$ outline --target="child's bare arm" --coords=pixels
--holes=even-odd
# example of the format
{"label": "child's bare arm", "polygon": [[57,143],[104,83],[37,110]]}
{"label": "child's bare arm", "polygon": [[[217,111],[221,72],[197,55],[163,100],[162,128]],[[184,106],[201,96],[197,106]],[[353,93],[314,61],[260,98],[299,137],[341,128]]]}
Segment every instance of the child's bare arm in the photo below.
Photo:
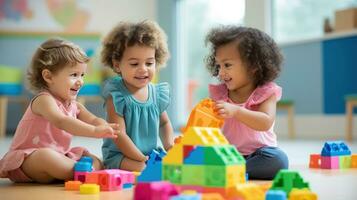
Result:
{"label": "child's bare arm", "polygon": [[224,118],[230,118],[234,117],[236,119],[240,121],[249,127],[255,130],[262,131],[266,131],[270,129],[274,122],[276,114],[276,97],[274,94],[270,97],[260,105],[257,111],[252,111],[240,106],[221,101],[217,101],[216,108],[219,115]]}
{"label": "child's bare arm", "polygon": [[162,113],[160,117],[160,138],[164,147],[164,148],[167,152],[173,145],[173,135],[174,135],[172,126],[166,111]]}
{"label": "child's bare arm", "polygon": [[78,116],[78,119],[92,125],[104,125],[108,123],[105,120],[94,115],[85,108],[81,103],[77,102],[77,107],[79,108],[80,112]]}
{"label": "child's bare arm", "polygon": [[41,116],[45,118],[58,128],[66,131],[74,135],[81,136],[101,138],[102,137],[116,138],[116,131],[113,129],[117,129],[117,125],[108,125],[94,126],[80,120],[63,114],[58,107],[53,97],[46,95],[39,95],[32,103],[32,111],[36,114]]}
{"label": "child's bare arm", "polygon": [[129,158],[135,160],[140,161],[144,161],[146,160],[146,156],[140,151],[129,137],[126,132],[126,128],[124,118],[120,116],[119,117],[115,111],[115,109],[113,103],[112,98],[108,98],[106,102],[107,108],[108,122],[111,123],[115,123],[119,124],[119,127],[120,133],[116,139],[113,139],[114,142],[124,155]]}

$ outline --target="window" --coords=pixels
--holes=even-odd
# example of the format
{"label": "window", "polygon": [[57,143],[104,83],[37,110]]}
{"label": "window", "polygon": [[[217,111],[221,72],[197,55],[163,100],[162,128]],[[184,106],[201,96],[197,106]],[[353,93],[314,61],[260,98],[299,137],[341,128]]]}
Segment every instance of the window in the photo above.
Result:
{"label": "window", "polygon": [[187,81],[187,104],[188,102],[187,112],[189,113],[194,105],[204,98],[208,97],[208,83],[213,81],[205,66],[204,60],[209,50],[205,47],[204,40],[209,29],[219,24],[242,24],[243,22],[245,9],[245,0],[180,0],[178,3],[177,23],[178,21],[178,48],[178,58],[179,66],[185,68],[184,72],[186,73]]}
{"label": "window", "polygon": [[324,19],[327,18],[329,19],[331,25],[333,26],[334,22],[334,13],[336,10],[345,8],[353,6],[357,6],[357,0],[289,0],[273,0],[272,8],[273,22],[273,35],[276,41],[281,42],[285,42],[291,40],[296,40],[323,36],[323,29]]}

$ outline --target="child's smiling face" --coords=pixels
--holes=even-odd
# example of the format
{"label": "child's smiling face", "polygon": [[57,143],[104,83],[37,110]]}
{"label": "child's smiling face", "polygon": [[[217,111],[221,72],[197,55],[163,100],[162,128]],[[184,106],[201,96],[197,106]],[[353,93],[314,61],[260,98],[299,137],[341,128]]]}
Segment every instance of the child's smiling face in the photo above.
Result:
{"label": "child's smiling face", "polygon": [[148,85],[152,79],[154,75],[156,68],[155,49],[147,46],[134,45],[126,48],[120,61],[114,61],[114,70],[118,73],[120,73],[126,85],[131,92],[135,91],[144,87]]}
{"label": "child's smiling face", "polygon": [[227,86],[228,90],[238,90],[246,86],[252,86],[253,82],[247,70],[247,68],[241,59],[238,49],[237,42],[231,42],[221,46],[217,48],[216,53],[216,65],[218,69],[218,76],[222,83],[223,83]]}
{"label": "child's smiling face", "polygon": [[84,84],[83,79],[83,77],[85,73],[87,68],[87,64],[85,63],[77,63],[76,65],[72,66],[67,66],[55,73],[48,72],[50,73],[46,75],[46,72],[44,76],[46,80],[49,92],[50,92],[55,96],[60,99],[63,103],[67,104],[72,101],[75,100],[78,94],[80,89],[83,85]]}

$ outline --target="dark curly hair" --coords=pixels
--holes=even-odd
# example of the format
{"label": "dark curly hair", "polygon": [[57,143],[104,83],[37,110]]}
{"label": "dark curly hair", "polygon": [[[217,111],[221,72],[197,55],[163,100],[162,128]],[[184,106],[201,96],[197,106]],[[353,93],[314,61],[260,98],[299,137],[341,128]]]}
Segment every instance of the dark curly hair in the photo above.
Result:
{"label": "dark curly hair", "polygon": [[206,37],[205,44],[210,47],[210,52],[206,59],[206,66],[207,68],[213,76],[218,76],[219,69],[217,68],[215,58],[217,48],[232,42],[237,42],[237,51],[241,58],[243,63],[247,68],[249,74],[253,74],[253,79],[256,86],[260,86],[277,78],[281,70],[281,66],[283,58],[277,45],[271,37],[265,33],[257,29],[253,28],[231,25],[222,25],[211,30]]}
{"label": "dark curly hair", "polygon": [[152,21],[147,20],[137,23],[121,22],[110,31],[103,41],[103,48],[101,54],[101,60],[104,65],[111,67],[113,70],[113,59],[120,61],[127,47],[133,46],[137,44],[146,46],[151,47],[155,49],[155,58],[158,69],[164,65],[169,57],[169,53],[167,45],[167,40],[166,35],[159,25]]}

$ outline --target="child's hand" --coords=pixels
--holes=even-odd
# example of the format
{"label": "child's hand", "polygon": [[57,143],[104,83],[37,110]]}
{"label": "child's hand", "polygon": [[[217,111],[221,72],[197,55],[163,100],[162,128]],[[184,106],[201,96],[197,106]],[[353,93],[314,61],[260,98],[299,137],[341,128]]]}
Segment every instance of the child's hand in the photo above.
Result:
{"label": "child's hand", "polygon": [[112,124],[99,125],[95,127],[95,131],[96,137],[101,138],[117,138],[119,133],[119,126],[120,125],[111,123]]}
{"label": "child's hand", "polygon": [[236,113],[239,108],[239,106],[229,103],[222,101],[217,101],[215,105],[215,110],[218,114],[220,117],[225,118],[230,118],[234,117]]}

